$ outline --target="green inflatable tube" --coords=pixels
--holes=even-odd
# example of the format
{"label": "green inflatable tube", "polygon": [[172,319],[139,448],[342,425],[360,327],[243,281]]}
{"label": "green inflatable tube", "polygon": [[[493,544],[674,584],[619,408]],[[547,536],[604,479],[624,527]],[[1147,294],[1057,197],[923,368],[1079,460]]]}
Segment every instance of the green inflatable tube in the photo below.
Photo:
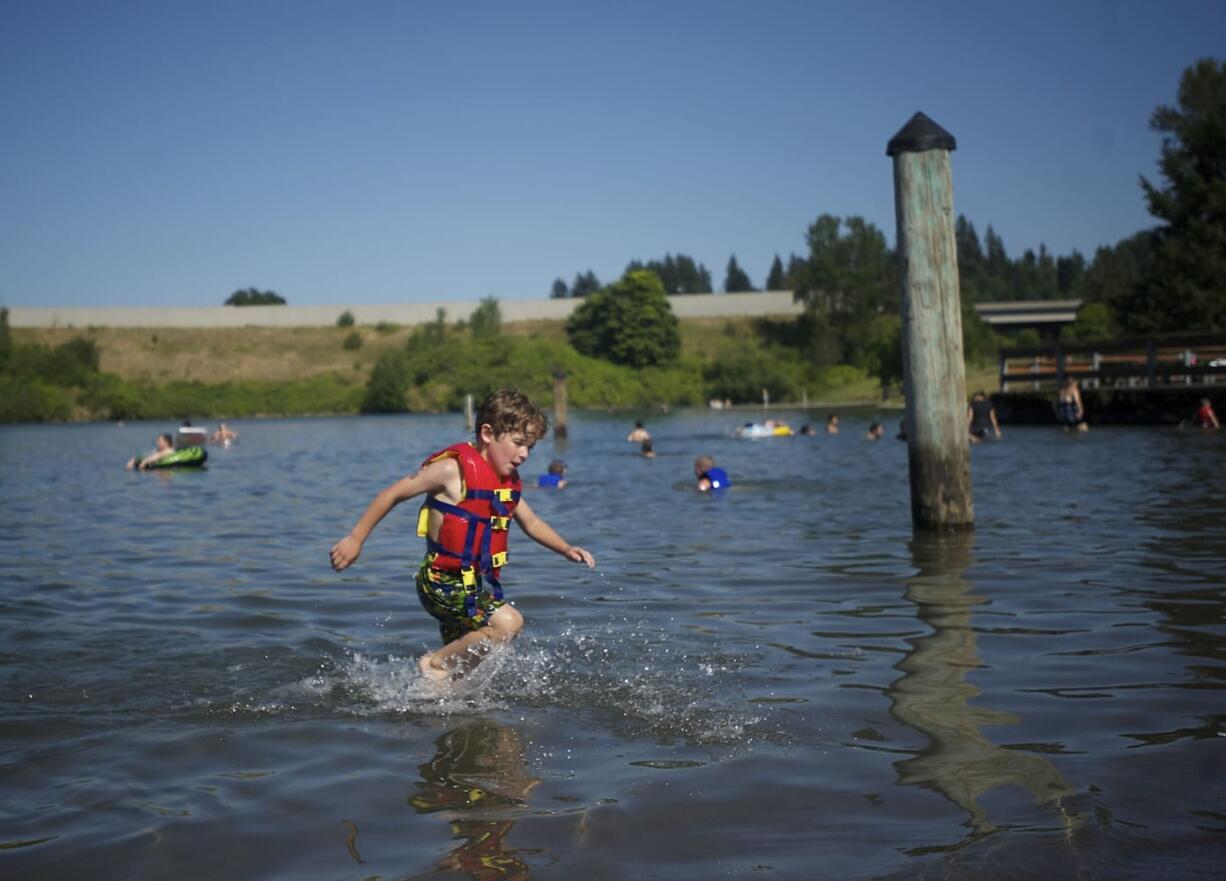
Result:
{"label": "green inflatable tube", "polygon": [[149,465],[148,469],[156,469],[178,467],[199,467],[204,465],[208,457],[207,451],[198,446],[190,446],[177,450]]}

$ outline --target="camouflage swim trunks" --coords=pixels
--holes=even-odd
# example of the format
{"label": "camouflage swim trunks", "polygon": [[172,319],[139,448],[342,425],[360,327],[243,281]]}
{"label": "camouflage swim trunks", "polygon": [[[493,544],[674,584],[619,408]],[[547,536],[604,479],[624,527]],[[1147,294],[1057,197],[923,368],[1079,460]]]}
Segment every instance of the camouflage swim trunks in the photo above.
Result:
{"label": "camouflage swim trunks", "polygon": [[490,616],[499,608],[505,604],[505,600],[495,599],[491,593],[483,587],[482,579],[478,575],[476,585],[468,588],[463,585],[461,574],[457,571],[431,569],[428,559],[423,561],[416,574],[415,581],[418,597],[424,609],[439,622],[439,631],[444,644],[450,643],[468,632],[475,631],[488,624]]}

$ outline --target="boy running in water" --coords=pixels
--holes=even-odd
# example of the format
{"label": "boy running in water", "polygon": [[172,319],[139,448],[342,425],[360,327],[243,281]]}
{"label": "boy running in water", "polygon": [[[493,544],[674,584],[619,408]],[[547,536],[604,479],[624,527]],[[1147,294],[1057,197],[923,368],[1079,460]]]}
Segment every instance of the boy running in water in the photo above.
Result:
{"label": "boy running in water", "polygon": [[532,540],[568,559],[594,568],[595,560],[587,550],[571,545],[532,510],[522,496],[518,469],[547,428],[547,417],[523,394],[514,390],[500,390],[486,397],[477,414],[475,440],[446,447],[425,460],[420,469],[379,492],[348,535],[332,546],[330,557],[333,570],[340,572],[357,561],[365,540],[381,520],[399,503],[424,493],[428,496],[419,515],[418,534],[426,538],[426,555],[416,575],[417,594],[423,606],[438,622],[444,646],[423,656],[418,663],[424,676],[440,680],[462,670],[475,664],[495,644],[511,641],[523,627],[523,616],[503,599],[499,575],[507,557],[507,529],[512,518]]}

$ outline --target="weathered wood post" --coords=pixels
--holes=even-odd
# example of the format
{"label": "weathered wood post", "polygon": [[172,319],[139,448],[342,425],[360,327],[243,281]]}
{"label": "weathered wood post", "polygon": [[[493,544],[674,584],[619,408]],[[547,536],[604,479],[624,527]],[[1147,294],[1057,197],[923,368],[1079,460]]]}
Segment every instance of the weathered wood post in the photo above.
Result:
{"label": "weathered wood post", "polygon": [[474,429],[474,419],[473,396],[470,392],[465,395],[465,423],[467,431],[472,432]]}
{"label": "weathered wood post", "polygon": [[898,255],[901,284],[902,342],[912,516],[913,527],[949,531],[974,529],[959,285],[955,239],[950,153],[957,146],[954,137],[922,113],[917,113],[887,144],[887,154],[893,158]]}
{"label": "weathered wood post", "polygon": [[567,417],[567,378],[565,372],[557,371],[554,375],[553,418],[555,440],[568,438]]}

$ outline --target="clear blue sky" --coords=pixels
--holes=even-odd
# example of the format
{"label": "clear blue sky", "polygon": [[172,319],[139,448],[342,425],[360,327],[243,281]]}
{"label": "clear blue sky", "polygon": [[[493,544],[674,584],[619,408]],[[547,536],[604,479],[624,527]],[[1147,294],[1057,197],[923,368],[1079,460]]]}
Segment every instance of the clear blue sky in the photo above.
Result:
{"label": "clear blue sky", "polygon": [[628,261],[684,252],[707,265],[718,287],[731,253],[760,286],[774,254],[804,253],[806,228],[819,214],[862,215],[894,240],[892,177],[885,143],[919,109],[954,134],[955,207],[982,231],[991,223],[1013,257],[1044,242],[1054,254],[1093,251],[1150,225],[1137,175],[1155,176],[1160,137],[1147,128],[1153,108],[1174,101],[1180,72],[1200,57],[1221,57],[1226,46],[1226,2],[905,3],[735,2],[247,2],[3,0],[0,17],[0,306],[218,305],[237,288],[273,289],[297,305],[546,297],[553,279],[591,268],[604,283],[618,277]]}

